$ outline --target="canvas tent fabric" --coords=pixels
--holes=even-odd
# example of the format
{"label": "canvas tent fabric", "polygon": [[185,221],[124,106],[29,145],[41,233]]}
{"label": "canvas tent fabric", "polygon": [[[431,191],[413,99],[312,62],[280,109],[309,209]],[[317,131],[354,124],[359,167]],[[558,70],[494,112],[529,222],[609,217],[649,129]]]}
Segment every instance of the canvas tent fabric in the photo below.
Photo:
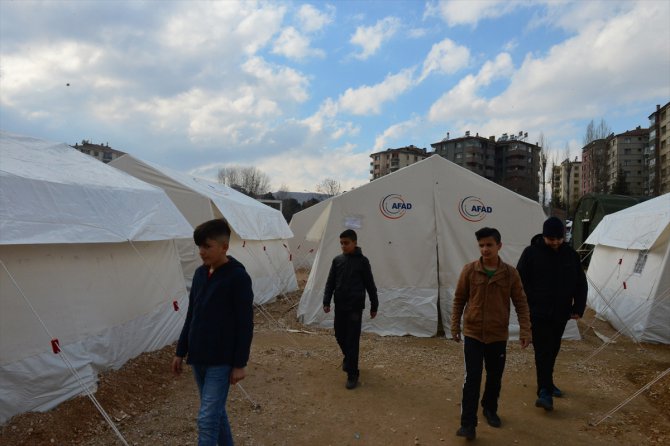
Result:
{"label": "canvas tent fabric", "polygon": [[[0,136],[0,396],[0,423],[21,412],[46,410],[84,391],[82,384],[95,391],[98,373],[109,368],[117,368],[140,353],[157,349],[174,342],[178,337],[185,311],[175,313],[173,301],[185,309],[187,297],[174,239],[190,236],[192,229],[163,191],[120,172],[68,146],[25,136],[2,132]],[[58,339],[62,354],[53,354],[51,341]],[[81,379],[81,384],[67,365],[66,358]]]}
{"label": "canvas tent fabric", "polygon": [[[287,241],[293,235],[281,212],[266,205],[227,186],[197,178],[151,162],[140,160],[127,154],[112,161],[110,165],[148,183],[163,189],[193,228],[205,221],[217,218],[226,218],[232,231],[229,253],[243,264],[252,278],[255,304],[261,304],[271,302],[280,294],[296,290],[298,286]],[[194,271],[201,263],[197,248],[191,239],[177,242],[186,284],[190,286]]]}
{"label": "canvas tent fabric", "polygon": [[[379,295],[380,307],[376,319],[364,316],[363,330],[384,335],[434,336],[438,329],[438,317],[447,328],[450,323],[453,296],[460,272],[466,263],[480,257],[474,232],[485,226],[498,228],[502,235],[503,247],[500,254],[503,260],[514,265],[533,236],[541,231],[545,216],[539,204],[517,194],[447,160],[435,155],[342,195],[330,199],[307,232],[296,236],[320,241],[309,278],[299,304],[298,315],[302,322],[332,328],[332,313],[324,314],[322,310],[322,297],[332,259],[340,253],[339,234],[346,228],[356,229],[361,250],[370,260]],[[510,331],[512,338],[518,337],[518,324],[513,310]],[[579,331],[572,323],[566,333],[566,338],[579,339]]]}
{"label": "canvas tent fabric", "polygon": [[307,269],[311,268],[319,246],[320,239],[311,240],[306,237],[309,230],[313,225],[315,220],[320,216],[328,204],[328,200],[324,200],[292,216],[289,226],[294,235],[288,242],[290,251],[293,257],[293,262],[296,269]]}
{"label": "canvas tent fabric", "polygon": [[604,217],[598,226],[587,239],[587,243],[595,246],[587,273],[589,284],[588,304],[598,315],[611,323],[617,330],[639,342],[648,342],[670,344],[670,192]]}

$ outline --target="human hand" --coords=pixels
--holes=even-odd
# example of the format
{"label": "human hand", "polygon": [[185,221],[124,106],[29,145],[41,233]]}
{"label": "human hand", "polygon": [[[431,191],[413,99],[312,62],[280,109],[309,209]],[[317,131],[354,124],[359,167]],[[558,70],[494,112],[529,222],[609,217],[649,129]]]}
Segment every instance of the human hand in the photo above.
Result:
{"label": "human hand", "polygon": [[245,368],[233,368],[230,375],[230,384],[233,385],[237,384],[240,381],[244,379],[246,375],[246,371]]}
{"label": "human hand", "polygon": [[461,334],[459,333],[452,333],[452,337],[455,342],[461,342]]}
{"label": "human hand", "polygon": [[579,320],[580,318],[580,316],[578,314],[574,313],[570,315],[570,318],[575,320]]}
{"label": "human hand", "polygon": [[183,368],[182,366],[183,362],[183,357],[175,356],[174,357],[171,364],[171,368],[172,372],[175,376],[179,376],[182,372]]}
{"label": "human hand", "polygon": [[330,306],[325,305],[323,306],[323,310],[325,313],[329,313],[330,311]]}
{"label": "human hand", "polygon": [[530,345],[531,341],[530,339],[526,338],[521,338],[519,339],[521,346],[521,348],[524,349]]}
{"label": "human hand", "polygon": [[370,318],[373,319],[376,317],[377,313],[376,311],[370,311]]}

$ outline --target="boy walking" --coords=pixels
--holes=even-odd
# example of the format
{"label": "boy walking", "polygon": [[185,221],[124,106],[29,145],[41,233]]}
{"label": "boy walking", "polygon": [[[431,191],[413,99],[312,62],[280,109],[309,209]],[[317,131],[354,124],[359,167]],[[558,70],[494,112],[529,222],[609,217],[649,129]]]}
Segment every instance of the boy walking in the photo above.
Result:
{"label": "boy walking", "polygon": [[530,344],[530,325],[529,310],[520,277],[515,268],[503,262],[498,254],[502,246],[500,233],[497,229],[484,227],[475,233],[478,243],[481,256],[479,260],[466,264],[461,272],[455,292],[452,311],[451,332],[453,339],[457,342],[461,342],[461,315],[463,319],[465,373],[461,409],[461,425],[456,434],[470,440],[476,439],[477,412],[483,364],[486,370],[486,382],[481,402],[483,413],[489,425],[496,428],[501,426],[501,421],[497,413],[502,376],[506,359],[506,348],[509,331],[510,299],[514,305],[520,327],[520,341],[522,349]]}
{"label": "boy walking", "polygon": [[194,230],[194,240],[204,264],[195,271],[190,292],[188,310],[172,364],[172,372],[178,376],[182,371],[183,358],[187,356],[187,364],[191,364],[200,396],[200,408],[198,416],[198,446],[230,446],[234,444],[226,410],[226,403],[229,387],[245,378],[253,332],[253,294],[251,280],[243,265],[235,259],[227,255],[231,231],[226,221],[222,219],[214,219],[201,224]]}
{"label": "boy walking", "polygon": [[531,314],[532,329],[537,380],[537,397],[535,405],[547,411],[553,410],[553,397],[560,397],[564,394],[553,382],[553,373],[556,359],[560,349],[562,337],[568,320],[581,318],[585,310],[588,290],[587,280],[581,264],[579,254],[571,247],[564,243],[565,229],[562,221],[556,217],[550,217],[543,223],[543,232],[533,237],[530,245],[523,251],[517,266],[527,296]]}
{"label": "boy walking", "polygon": [[357,235],[354,230],[348,229],[340,233],[340,245],[343,253],[333,259],[326,285],[323,300],[323,309],[325,313],[329,313],[331,300],[334,294],[335,309],[334,326],[336,339],[344,357],[341,369],[347,373],[346,389],[353,389],[357,386],[359,375],[358,363],[359,359],[359,349],[363,308],[364,310],[366,290],[370,300],[370,316],[373,320],[377,316],[378,304],[378,296],[369,261],[362,253],[361,248],[357,246]]}

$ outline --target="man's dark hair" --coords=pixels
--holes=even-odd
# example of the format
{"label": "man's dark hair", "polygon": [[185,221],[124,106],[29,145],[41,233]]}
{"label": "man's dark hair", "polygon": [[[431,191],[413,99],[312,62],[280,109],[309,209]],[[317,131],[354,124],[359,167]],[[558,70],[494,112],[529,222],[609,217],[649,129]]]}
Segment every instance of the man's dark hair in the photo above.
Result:
{"label": "man's dark hair", "polygon": [[495,239],[496,243],[501,244],[501,234],[496,228],[485,227],[475,232],[476,237],[478,241],[484,238],[488,237],[492,237]]}
{"label": "man's dark hair", "polygon": [[351,229],[347,229],[340,234],[340,238],[347,238],[353,241],[357,241],[357,235],[355,231]]}
{"label": "man's dark hair", "polygon": [[229,242],[231,233],[230,227],[229,226],[225,219],[213,219],[200,224],[194,229],[193,237],[194,241],[197,246],[202,246],[208,238],[220,242]]}

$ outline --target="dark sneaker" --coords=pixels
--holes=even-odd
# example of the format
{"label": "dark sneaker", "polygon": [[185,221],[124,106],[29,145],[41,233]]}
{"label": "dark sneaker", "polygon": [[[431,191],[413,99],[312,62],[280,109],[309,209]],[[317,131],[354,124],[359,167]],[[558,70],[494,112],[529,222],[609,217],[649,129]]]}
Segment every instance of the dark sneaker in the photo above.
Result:
{"label": "dark sneaker", "polygon": [[484,408],[483,410],[483,414],[487,421],[487,422],[491,427],[498,428],[501,426],[501,420],[499,416],[494,412]]}
{"label": "dark sneaker", "polygon": [[535,407],[540,407],[545,409],[545,411],[553,411],[553,400],[551,395],[547,389],[541,389],[538,398],[535,403]]}
{"label": "dark sneaker", "polygon": [[563,392],[558,388],[555,386],[553,386],[552,396],[558,398],[560,398],[564,396]]}
{"label": "dark sneaker", "polygon": [[469,427],[463,426],[461,426],[458,430],[456,434],[457,436],[466,438],[468,440],[474,440],[476,437],[476,430],[474,426]]}
{"label": "dark sneaker", "polygon": [[350,390],[355,388],[358,384],[358,376],[349,376],[346,383],[346,388]]}

